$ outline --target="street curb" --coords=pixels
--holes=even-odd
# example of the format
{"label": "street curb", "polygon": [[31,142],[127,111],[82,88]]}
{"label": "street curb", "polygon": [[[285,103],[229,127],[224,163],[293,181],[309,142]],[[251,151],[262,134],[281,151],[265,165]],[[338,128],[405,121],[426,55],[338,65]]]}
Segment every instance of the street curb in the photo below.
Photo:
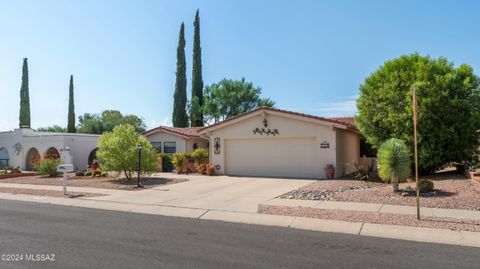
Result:
{"label": "street curb", "polygon": [[33,202],[67,206],[134,213],[158,215],[176,217],[189,218],[203,220],[214,220],[232,223],[238,223],[280,227],[303,230],[350,234],[375,237],[422,242],[438,243],[445,244],[475,247],[480,247],[480,232],[456,231],[445,229],[441,229],[407,226],[366,223],[362,222],[352,222],[333,220],[286,216],[230,211],[211,210],[194,208],[179,207],[156,205],[147,205],[118,202],[90,200],[78,198],[41,197],[29,195],[0,193],[0,199]]}

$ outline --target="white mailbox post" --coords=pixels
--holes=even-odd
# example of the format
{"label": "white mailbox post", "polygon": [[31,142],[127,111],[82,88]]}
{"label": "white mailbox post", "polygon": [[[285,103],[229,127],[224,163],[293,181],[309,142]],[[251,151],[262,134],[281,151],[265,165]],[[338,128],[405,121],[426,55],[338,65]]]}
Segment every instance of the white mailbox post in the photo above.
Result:
{"label": "white mailbox post", "polygon": [[73,164],[62,164],[57,166],[57,172],[63,172],[63,189],[64,195],[66,195],[67,189],[67,173],[73,171]]}

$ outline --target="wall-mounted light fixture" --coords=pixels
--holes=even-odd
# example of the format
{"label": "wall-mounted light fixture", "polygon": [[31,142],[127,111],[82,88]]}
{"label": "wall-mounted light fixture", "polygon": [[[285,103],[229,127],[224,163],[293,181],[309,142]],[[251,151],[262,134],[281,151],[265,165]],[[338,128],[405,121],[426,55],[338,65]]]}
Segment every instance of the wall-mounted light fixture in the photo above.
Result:
{"label": "wall-mounted light fixture", "polygon": [[220,150],[221,146],[220,142],[220,138],[216,137],[215,139],[214,137],[214,153],[216,154],[220,154]]}

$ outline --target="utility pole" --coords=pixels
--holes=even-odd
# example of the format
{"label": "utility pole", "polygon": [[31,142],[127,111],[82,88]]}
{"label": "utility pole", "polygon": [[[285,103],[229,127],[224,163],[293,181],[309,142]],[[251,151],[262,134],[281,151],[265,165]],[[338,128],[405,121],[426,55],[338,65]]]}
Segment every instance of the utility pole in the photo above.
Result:
{"label": "utility pole", "polygon": [[414,147],[415,169],[416,191],[416,199],[417,215],[417,219],[420,220],[420,196],[418,172],[418,163],[417,142],[417,130],[418,110],[418,106],[416,94],[416,88],[417,87],[413,86],[413,115],[414,127],[413,125],[414,133]]}

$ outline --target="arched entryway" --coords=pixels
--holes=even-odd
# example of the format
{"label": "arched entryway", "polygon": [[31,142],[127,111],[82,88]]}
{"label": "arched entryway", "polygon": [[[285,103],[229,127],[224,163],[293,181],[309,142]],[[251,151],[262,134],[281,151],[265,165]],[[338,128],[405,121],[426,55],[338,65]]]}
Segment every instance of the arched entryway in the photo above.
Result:
{"label": "arched entryway", "polygon": [[58,150],[55,147],[51,147],[47,149],[47,150],[44,154],[44,158],[55,159],[56,159],[60,158],[60,154]]}
{"label": "arched entryway", "polygon": [[91,151],[88,157],[88,166],[91,166],[94,160],[97,159],[96,154],[98,150],[98,148],[95,148],[95,149]]}
{"label": "arched entryway", "polygon": [[26,157],[26,162],[25,169],[28,171],[33,171],[34,169],[34,165],[40,161],[41,159],[41,157],[38,150],[37,149],[33,147],[28,150]]}
{"label": "arched entryway", "polygon": [[4,169],[8,167],[9,167],[9,154],[8,150],[4,147],[1,147],[0,145],[0,169]]}

